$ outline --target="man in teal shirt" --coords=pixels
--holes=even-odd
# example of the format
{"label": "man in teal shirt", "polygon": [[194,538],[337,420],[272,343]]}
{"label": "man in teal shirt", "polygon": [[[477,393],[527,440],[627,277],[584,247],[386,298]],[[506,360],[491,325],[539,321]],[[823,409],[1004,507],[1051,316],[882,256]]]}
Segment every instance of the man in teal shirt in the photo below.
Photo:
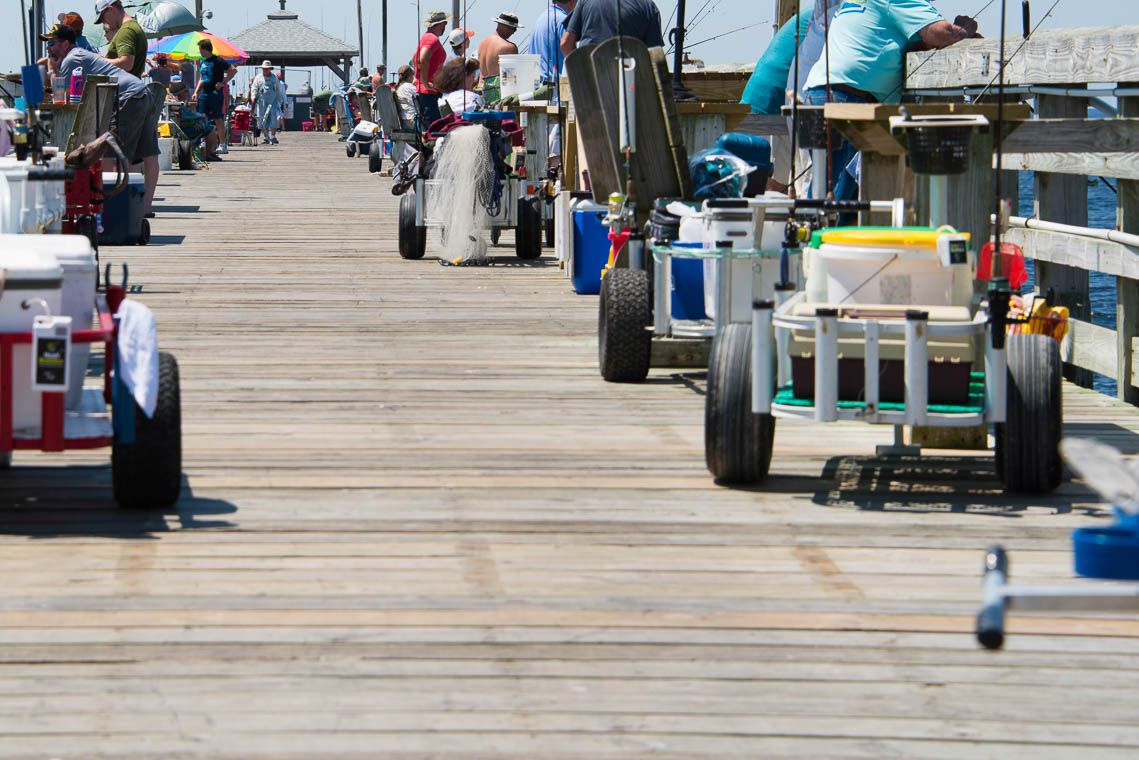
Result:
{"label": "man in teal shirt", "polygon": [[[928,0],[845,0],[830,22],[823,53],[810,71],[805,86],[806,103],[817,105],[829,102],[897,102],[904,83],[905,54],[916,47],[943,48],[976,35],[977,23],[969,17],[958,16],[953,23],[946,21]],[[845,169],[856,153],[846,141],[831,158],[831,181],[837,199],[849,199],[855,196],[857,189]]]}

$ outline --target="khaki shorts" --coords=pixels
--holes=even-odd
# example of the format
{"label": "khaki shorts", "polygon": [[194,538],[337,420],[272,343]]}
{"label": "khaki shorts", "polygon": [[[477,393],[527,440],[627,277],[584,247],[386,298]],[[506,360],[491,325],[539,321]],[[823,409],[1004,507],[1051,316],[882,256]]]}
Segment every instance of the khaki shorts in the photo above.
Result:
{"label": "khaki shorts", "polygon": [[139,95],[120,100],[117,113],[112,122],[112,130],[125,156],[130,163],[139,163],[145,158],[159,155],[157,127],[160,108],[155,107],[151,93],[147,91]]}

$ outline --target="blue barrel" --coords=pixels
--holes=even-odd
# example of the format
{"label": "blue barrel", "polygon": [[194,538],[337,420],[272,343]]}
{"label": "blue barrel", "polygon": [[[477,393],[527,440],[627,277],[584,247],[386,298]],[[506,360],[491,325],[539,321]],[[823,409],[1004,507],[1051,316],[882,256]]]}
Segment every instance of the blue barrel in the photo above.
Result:
{"label": "blue barrel", "polygon": [[608,207],[583,198],[574,202],[571,206],[573,245],[573,272],[571,283],[576,293],[584,295],[596,295],[600,293],[601,272],[607,263],[611,244],[608,238],[609,228],[601,223],[608,211]]}
{"label": "blue barrel", "polygon": [[[671,315],[674,320],[701,320],[706,318],[704,305],[703,264],[701,259],[679,257],[674,255],[671,259]],[[673,243],[673,247],[688,247],[682,243]],[[701,247],[698,243],[691,247]]]}

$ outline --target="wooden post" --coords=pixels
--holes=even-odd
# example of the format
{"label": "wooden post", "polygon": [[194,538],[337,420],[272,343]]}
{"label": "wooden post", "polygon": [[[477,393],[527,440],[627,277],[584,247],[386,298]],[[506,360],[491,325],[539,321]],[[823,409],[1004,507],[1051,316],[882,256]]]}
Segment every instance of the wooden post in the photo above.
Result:
{"label": "wooden post", "polygon": [[783,25],[797,14],[799,9],[799,4],[798,0],[778,0],[776,19],[776,30],[780,29]]}
{"label": "wooden post", "polygon": [[[1087,177],[1038,172],[1036,176],[1035,201],[1035,216],[1042,220],[1087,227]],[[1036,261],[1036,287],[1042,294],[1052,287],[1060,304],[1069,308],[1072,318],[1091,322],[1089,272],[1074,267]],[[1087,110],[1086,99],[1047,95],[1037,95],[1037,118],[1086,118]],[[1064,372],[1066,378],[1084,387],[1092,387],[1092,372],[1067,365]]]}
{"label": "wooden post", "polygon": [[[1117,333],[1117,398],[1135,405],[1139,405],[1139,389],[1131,384],[1134,364],[1133,339],[1139,336],[1139,280],[1119,277],[1117,283],[1116,329]],[[1121,231],[1139,234],[1139,181],[1120,179],[1118,183],[1117,223]],[[1139,117],[1139,98],[1118,98],[1118,117]],[[1135,87],[1135,83],[1120,83],[1120,87]]]}

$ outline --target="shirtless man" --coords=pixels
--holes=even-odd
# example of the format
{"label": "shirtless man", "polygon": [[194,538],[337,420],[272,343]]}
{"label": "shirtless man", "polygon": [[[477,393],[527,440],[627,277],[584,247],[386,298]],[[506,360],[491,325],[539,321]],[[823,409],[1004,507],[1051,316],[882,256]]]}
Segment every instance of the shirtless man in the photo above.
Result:
{"label": "shirtless man", "polygon": [[484,88],[483,99],[488,105],[500,101],[500,76],[499,55],[513,55],[518,53],[517,46],[508,40],[521,26],[517,15],[511,12],[503,12],[492,20],[498,24],[495,33],[481,41],[477,53]]}

